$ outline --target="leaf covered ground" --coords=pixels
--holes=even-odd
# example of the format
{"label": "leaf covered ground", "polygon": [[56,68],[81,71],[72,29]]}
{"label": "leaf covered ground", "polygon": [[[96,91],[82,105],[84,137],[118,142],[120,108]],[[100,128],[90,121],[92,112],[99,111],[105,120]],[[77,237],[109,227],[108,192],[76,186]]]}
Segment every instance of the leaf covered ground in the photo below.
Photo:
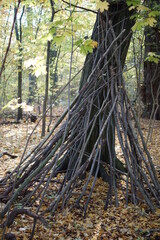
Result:
{"label": "leaf covered ground", "polygon": [[[115,207],[114,200],[112,206],[106,211],[104,210],[104,206],[106,198],[106,189],[108,188],[107,183],[103,183],[102,179],[97,179],[96,185],[89,205],[86,218],[84,218],[81,209],[71,208],[70,207],[81,190],[81,186],[77,187],[73,195],[67,208],[62,211],[60,207],[54,218],[51,214],[46,216],[48,224],[44,226],[41,222],[38,222],[34,238],[39,240],[44,239],[50,240],[53,239],[68,240],[73,239],[77,240],[88,239],[93,239],[97,240],[104,239],[156,239],[160,239],[160,208],[154,214],[150,212],[145,204],[142,204],[136,207],[129,203],[127,207],[125,204],[125,200],[120,189],[119,188],[118,195],[120,200],[118,207]],[[16,159],[11,159],[9,156],[5,155],[0,158],[0,179],[9,171],[12,171],[19,162],[25,146],[28,137],[35,125],[35,123],[31,123],[27,121],[23,121],[19,124],[6,124],[0,125],[0,153],[7,152],[14,155],[18,155]],[[33,225],[33,219],[25,215],[20,215],[15,220],[14,224],[5,231],[15,234],[16,238],[25,240],[29,239]],[[156,121],[153,126],[152,141],[147,144],[149,149],[158,174],[160,177],[160,121]],[[38,126],[30,142],[28,149],[28,151],[34,147],[41,139],[41,126]],[[57,183],[53,183],[50,187],[48,196],[46,196],[44,208],[50,203],[48,202],[54,198],[54,190],[57,186]],[[149,120],[141,120],[144,133],[147,136]],[[118,145],[117,148],[117,152],[120,158],[124,158]],[[56,115],[60,115],[62,109],[60,108],[56,110]],[[58,175],[57,179],[61,181],[62,176]],[[85,195],[86,199],[89,193],[89,188]],[[0,236],[2,233],[3,229],[0,229]],[[39,201],[37,200],[36,204],[38,207]],[[4,205],[0,203],[0,209]],[[85,199],[84,197],[82,204]]]}

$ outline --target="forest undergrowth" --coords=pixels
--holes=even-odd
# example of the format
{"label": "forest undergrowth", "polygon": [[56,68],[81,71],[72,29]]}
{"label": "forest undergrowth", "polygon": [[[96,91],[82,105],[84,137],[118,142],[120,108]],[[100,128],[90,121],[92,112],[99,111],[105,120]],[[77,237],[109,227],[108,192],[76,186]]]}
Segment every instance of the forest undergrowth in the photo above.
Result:
{"label": "forest undergrowth", "polygon": [[[125,207],[125,200],[121,189],[118,187],[119,202],[119,206],[112,205],[106,212],[104,209],[104,204],[106,197],[106,190],[108,187],[108,183],[106,183],[99,177],[96,182],[96,186],[89,205],[86,218],[84,219],[81,209],[73,208],[74,199],[81,190],[82,186],[78,184],[68,206],[63,211],[59,208],[55,215],[46,215],[46,222],[39,221],[39,224],[37,224],[34,238],[39,240],[44,239],[48,240],[55,239],[63,240],[65,239],[69,240],[73,239],[77,240],[90,239],[100,240],[101,239],[153,239],[160,239],[160,208],[153,215],[145,204],[142,203],[136,207],[130,203]],[[0,159],[0,179],[11,171],[18,165],[28,137],[31,133],[36,123],[31,123],[27,121],[23,121],[19,124],[2,124],[0,120],[0,153],[1,155],[6,152],[18,157],[13,159],[4,154]],[[25,215],[19,215],[11,226],[7,228],[6,233],[13,233],[16,237],[16,239],[28,240],[32,230],[33,219]],[[159,148],[160,144],[160,121],[155,121],[152,125],[152,141],[148,143],[148,148],[149,150],[157,171],[158,177],[160,180],[160,152]],[[54,192],[59,186],[63,178],[62,174],[58,174],[57,178],[53,182],[50,186],[45,199],[42,210],[46,209],[50,202],[54,197]],[[39,125],[31,138],[28,150],[29,151],[41,140],[41,125]],[[147,137],[148,131],[149,120],[141,119],[141,125],[145,137]],[[116,151],[118,158],[123,161],[123,155],[117,140]],[[56,117],[62,114],[63,108],[57,108],[54,112]],[[39,199],[37,199],[34,207],[39,206]],[[0,203],[0,209],[4,207],[4,203]],[[87,198],[87,191],[82,202]],[[88,184],[88,195],[91,186]],[[31,208],[32,212],[36,212],[33,207]],[[3,229],[0,229],[0,236],[1,236]],[[53,124],[57,118],[53,118]]]}

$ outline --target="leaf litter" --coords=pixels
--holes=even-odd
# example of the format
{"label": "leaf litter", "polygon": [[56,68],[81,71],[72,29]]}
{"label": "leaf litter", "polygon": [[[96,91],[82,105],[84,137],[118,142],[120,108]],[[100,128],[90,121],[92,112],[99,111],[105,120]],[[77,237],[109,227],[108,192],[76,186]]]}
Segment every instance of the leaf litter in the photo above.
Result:
{"label": "leaf litter", "polygon": [[[108,184],[104,182],[101,178],[98,178],[92,196],[88,209],[86,218],[84,218],[81,209],[71,207],[75,201],[76,196],[80,193],[82,186],[78,186],[73,194],[67,207],[62,211],[60,207],[55,215],[45,215],[48,223],[46,227],[42,222],[37,223],[34,239],[40,240],[45,239],[49,240],[53,239],[66,240],[83,240],[91,239],[96,240],[107,239],[111,240],[116,239],[120,240],[125,239],[160,239],[160,209],[157,209],[154,214],[147,210],[147,206],[143,204],[136,206],[130,203],[126,207],[124,203],[125,200],[120,189],[118,190],[119,200],[119,206],[115,207],[114,200],[111,208],[110,206],[106,212],[104,209],[104,205],[107,193],[106,190]],[[0,154],[7,151],[8,153],[16,155],[17,159],[12,159],[8,156],[3,155],[0,159],[1,163],[0,172],[0,178],[2,178],[7,172],[12,171],[19,162],[25,146],[28,137],[35,125],[35,123],[26,122],[22,121],[20,124],[4,125],[0,125]],[[33,225],[33,219],[25,215],[18,215],[14,222],[6,231],[8,233],[13,233],[17,239],[29,240]],[[152,141],[148,143],[148,147],[159,177],[160,177],[160,121],[156,121],[153,128]],[[54,189],[58,187],[58,179],[60,182],[62,178],[61,174],[58,174],[57,179],[50,187],[49,191],[46,196],[42,210],[46,209],[50,202],[54,197]],[[28,151],[29,151],[41,140],[41,125],[39,125],[31,139]],[[145,136],[147,137],[149,120],[143,119],[141,121],[142,128]],[[122,159],[123,155],[119,146],[117,144],[116,149],[118,158]],[[30,210],[34,212],[36,211],[35,207],[39,205],[39,199],[36,203]],[[89,189],[82,201],[82,205],[87,198],[89,193]],[[54,112],[59,114],[62,112],[62,108],[58,109]],[[4,203],[0,203],[0,210],[4,208]],[[3,229],[0,229],[0,236],[1,236]],[[91,184],[87,187],[91,188]]]}

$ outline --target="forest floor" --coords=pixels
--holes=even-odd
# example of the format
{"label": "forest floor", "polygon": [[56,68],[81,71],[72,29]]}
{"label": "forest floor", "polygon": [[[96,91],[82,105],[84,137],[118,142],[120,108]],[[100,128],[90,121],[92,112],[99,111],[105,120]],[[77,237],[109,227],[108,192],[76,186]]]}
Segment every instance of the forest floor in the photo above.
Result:
{"label": "forest floor", "polygon": [[[88,213],[85,219],[83,217],[80,209],[70,209],[69,205],[63,212],[59,209],[55,216],[48,219],[49,225],[45,226],[40,223],[37,226],[34,239],[41,240],[49,240],[53,239],[62,240],[83,240],[92,239],[94,240],[107,239],[111,240],[116,239],[120,240],[125,239],[160,239],[160,208],[154,214],[148,211],[148,207],[144,204],[137,206],[129,203],[127,207],[125,204],[124,199],[121,195],[121,191],[118,191],[119,200],[119,206],[116,208],[114,204],[105,212],[104,207],[106,196],[106,191],[103,190],[107,188],[107,183],[103,183],[102,179],[97,179],[95,190],[92,195],[91,201],[88,209]],[[0,124],[0,154],[6,152],[17,156],[17,158],[13,159],[6,155],[2,156],[0,159],[0,180],[8,171],[12,171],[19,162],[25,146],[27,139],[36,123],[31,123],[27,121],[23,121],[19,124]],[[17,240],[19,239],[28,240],[31,233],[33,224],[33,219],[24,215],[20,215],[15,220],[12,226],[5,231],[15,234]],[[152,125],[152,140],[147,145],[156,168],[157,172],[160,178],[160,121],[155,121]],[[34,147],[41,140],[41,125],[39,125],[31,139],[28,151]],[[145,136],[147,137],[149,120],[141,120],[141,125]],[[123,158],[120,148],[117,144],[116,150],[119,157]],[[59,116],[62,112],[62,108],[57,108],[54,115]],[[76,197],[76,193],[71,199],[71,203],[74,202],[74,198]],[[4,204],[0,202],[0,211]],[[3,229],[0,229],[0,238],[3,231]],[[57,120],[55,116],[54,121]]]}

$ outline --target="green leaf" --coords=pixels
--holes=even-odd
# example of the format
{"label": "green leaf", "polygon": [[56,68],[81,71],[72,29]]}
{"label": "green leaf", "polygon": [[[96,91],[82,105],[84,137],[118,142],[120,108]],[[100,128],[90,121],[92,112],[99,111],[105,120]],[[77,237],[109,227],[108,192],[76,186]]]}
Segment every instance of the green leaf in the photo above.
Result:
{"label": "green leaf", "polygon": [[150,17],[155,17],[160,16],[160,12],[158,11],[152,11],[147,15]]}
{"label": "green leaf", "polygon": [[98,44],[97,42],[92,40],[93,39],[87,39],[82,45],[80,49],[80,52],[86,55],[88,52],[92,53],[93,49],[93,48],[97,48]]}
{"label": "green leaf", "polygon": [[132,28],[133,31],[140,30],[145,26],[146,26],[146,22],[143,20],[139,21],[137,21]]}
{"label": "green leaf", "polygon": [[127,5],[130,6],[135,6],[136,7],[141,4],[141,1],[139,0],[127,0]]}
{"label": "green leaf", "polygon": [[53,43],[56,43],[57,46],[60,46],[61,45],[64,40],[65,42],[65,35],[60,35],[58,36],[54,36],[53,39]]}
{"label": "green leaf", "polygon": [[154,52],[149,52],[147,57],[146,57],[145,61],[153,62],[157,64],[159,63],[160,59],[160,55],[158,55]]}
{"label": "green leaf", "polygon": [[152,27],[155,26],[155,25],[157,22],[155,18],[151,17],[150,18],[146,18],[138,20],[137,21],[132,28],[133,31],[137,30],[141,30],[143,27],[148,26]]}

